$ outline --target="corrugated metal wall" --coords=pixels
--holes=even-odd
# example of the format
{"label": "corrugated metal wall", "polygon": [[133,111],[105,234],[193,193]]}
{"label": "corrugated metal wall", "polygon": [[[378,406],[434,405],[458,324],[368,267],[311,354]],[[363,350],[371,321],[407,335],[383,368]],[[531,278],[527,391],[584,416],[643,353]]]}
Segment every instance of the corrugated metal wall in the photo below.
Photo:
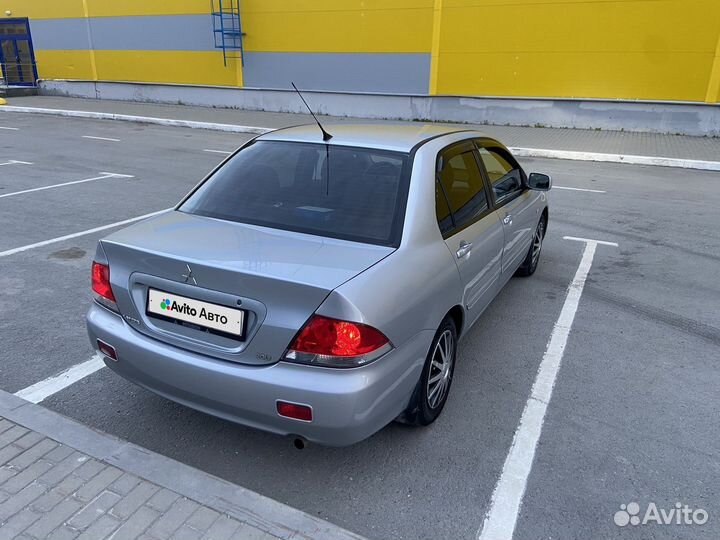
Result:
{"label": "corrugated metal wall", "polygon": [[0,0],[0,13],[10,10],[13,17],[29,16],[41,78],[116,80],[277,88],[288,88],[291,80],[308,89],[355,92],[632,99],[720,102],[720,0],[241,0],[246,66],[231,58],[225,67],[221,53],[214,49],[209,2],[205,0],[174,0],[170,2],[149,2],[145,0]]}

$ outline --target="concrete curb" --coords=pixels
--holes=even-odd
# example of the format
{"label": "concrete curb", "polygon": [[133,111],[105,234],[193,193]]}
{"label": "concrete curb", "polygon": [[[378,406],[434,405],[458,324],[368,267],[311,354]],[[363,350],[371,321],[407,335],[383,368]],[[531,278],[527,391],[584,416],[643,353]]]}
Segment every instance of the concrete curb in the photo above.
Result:
{"label": "concrete curb", "polygon": [[630,155],[584,152],[559,150],[524,148],[515,147],[510,149],[516,157],[530,157],[585,161],[617,163],[637,165],[655,166],[712,171],[720,171],[720,162],[674,158]]}
{"label": "concrete curb", "polygon": [[99,460],[175,492],[277,537],[289,540],[365,540],[361,537],[323,520],[221,479],[136,445],[92,429],[80,423],[38,405],[33,404],[4,391],[0,391],[0,416]]}
{"label": "concrete curb", "polygon": [[[655,166],[712,171],[720,171],[720,162],[662,157],[615,154],[515,147],[511,149],[516,156],[521,157],[547,158],[554,159],[616,163],[623,164]],[[40,114],[67,117],[122,121],[149,124],[172,127],[179,127],[237,133],[262,134],[270,132],[275,130],[269,128],[173,119],[118,114],[112,113],[12,106],[0,106],[0,112]]]}

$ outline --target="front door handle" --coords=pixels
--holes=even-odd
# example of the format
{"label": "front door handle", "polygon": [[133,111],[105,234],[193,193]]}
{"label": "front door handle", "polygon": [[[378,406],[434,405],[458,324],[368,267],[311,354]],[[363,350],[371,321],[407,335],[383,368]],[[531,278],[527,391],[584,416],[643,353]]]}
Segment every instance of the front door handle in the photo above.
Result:
{"label": "front door handle", "polygon": [[459,245],[459,247],[456,253],[458,259],[460,259],[471,252],[472,247],[472,243],[469,243],[465,241],[461,241]]}
{"label": "front door handle", "polygon": [[503,224],[506,225],[511,225],[512,223],[512,215],[507,213],[503,219]]}

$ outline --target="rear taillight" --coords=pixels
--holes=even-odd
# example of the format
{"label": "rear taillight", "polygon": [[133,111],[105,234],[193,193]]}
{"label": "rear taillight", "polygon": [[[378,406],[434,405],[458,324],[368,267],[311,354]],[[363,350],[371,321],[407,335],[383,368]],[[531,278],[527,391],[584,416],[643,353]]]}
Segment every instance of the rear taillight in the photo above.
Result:
{"label": "rear taillight", "polygon": [[318,315],[314,315],[305,325],[292,342],[285,355],[286,360],[302,363],[332,367],[357,367],[373,361],[389,351],[392,347],[387,337],[376,329],[370,326],[360,323],[339,320]]}
{"label": "rear taillight", "polygon": [[110,280],[110,270],[108,265],[93,261],[91,273],[92,279],[92,288],[97,302],[117,312],[116,300],[111,287]]}

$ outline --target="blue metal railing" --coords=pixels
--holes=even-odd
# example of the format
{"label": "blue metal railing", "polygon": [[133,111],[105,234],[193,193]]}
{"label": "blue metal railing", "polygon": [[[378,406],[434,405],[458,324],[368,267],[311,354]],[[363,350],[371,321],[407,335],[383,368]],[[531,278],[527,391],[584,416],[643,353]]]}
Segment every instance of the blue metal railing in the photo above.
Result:
{"label": "blue metal railing", "polygon": [[13,62],[4,62],[0,61],[0,87],[17,86],[22,86],[35,87],[37,84],[37,64],[34,62],[23,63]]}

